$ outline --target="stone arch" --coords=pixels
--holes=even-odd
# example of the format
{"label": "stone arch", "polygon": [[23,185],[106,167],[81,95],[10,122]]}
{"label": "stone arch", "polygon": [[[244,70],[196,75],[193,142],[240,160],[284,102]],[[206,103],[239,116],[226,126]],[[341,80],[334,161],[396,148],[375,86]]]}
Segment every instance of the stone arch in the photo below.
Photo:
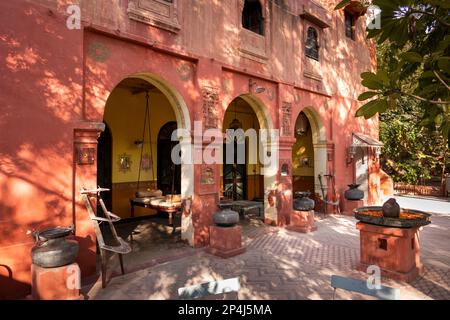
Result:
{"label": "stone arch", "polygon": [[[300,112],[304,112],[310,123],[312,131],[312,136],[314,152],[314,177],[315,191],[322,197],[321,191],[320,186],[321,188],[320,182],[318,176],[327,174],[327,150],[326,133],[326,129],[323,121],[321,117],[316,110],[312,107],[308,106],[299,111],[295,119],[297,120]],[[325,189],[327,189],[327,179],[322,179]]]}
{"label": "stone arch", "polygon": [[270,158],[275,161],[271,167],[262,171],[264,175],[264,216],[269,219],[275,222],[277,221],[277,208],[270,203],[269,202],[269,197],[277,187],[277,180],[279,156],[278,153],[279,148],[278,141],[278,135],[276,134],[274,122],[269,110],[260,98],[254,94],[242,94],[230,100],[227,105],[229,106],[232,101],[237,98],[240,98],[247,102],[255,113],[259,123],[260,129],[269,130],[269,132],[275,133],[275,136],[271,135],[266,143],[264,143],[264,147],[268,150],[276,151],[271,153]]}
{"label": "stone arch", "polygon": [[[143,80],[154,86],[161,91],[168,100],[174,112],[176,119],[178,129],[183,129],[178,131],[179,135],[181,151],[183,153],[191,154],[191,134],[190,134],[192,126],[189,110],[183,98],[176,88],[160,76],[151,73],[144,72],[140,73],[137,73],[124,77],[121,81],[132,78]],[[193,196],[194,176],[194,167],[191,161],[190,163],[181,163],[181,195],[183,199]],[[191,216],[186,217],[182,214],[182,238],[188,240],[191,245],[193,244],[193,234],[194,234]],[[110,95],[115,88],[110,91]],[[105,106],[105,108],[103,112],[107,111]]]}

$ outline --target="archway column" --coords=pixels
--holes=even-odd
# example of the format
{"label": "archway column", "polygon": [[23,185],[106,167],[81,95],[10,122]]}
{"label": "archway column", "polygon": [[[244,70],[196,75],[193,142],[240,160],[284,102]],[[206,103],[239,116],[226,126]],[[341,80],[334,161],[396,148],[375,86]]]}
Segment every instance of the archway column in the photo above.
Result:
{"label": "archway column", "polygon": [[290,221],[290,215],[293,210],[293,185],[292,162],[292,148],[296,141],[295,137],[283,137],[279,143],[279,166],[278,170],[277,207],[277,225],[287,225]]}
{"label": "archway column", "polygon": [[73,223],[75,227],[75,235],[80,247],[79,254],[77,260],[78,261],[83,275],[90,275],[96,273],[96,237],[91,220],[80,195],[81,188],[93,189],[97,187],[97,153],[98,139],[100,135],[105,129],[104,123],[86,121],[75,124],[74,130],[73,161]]}

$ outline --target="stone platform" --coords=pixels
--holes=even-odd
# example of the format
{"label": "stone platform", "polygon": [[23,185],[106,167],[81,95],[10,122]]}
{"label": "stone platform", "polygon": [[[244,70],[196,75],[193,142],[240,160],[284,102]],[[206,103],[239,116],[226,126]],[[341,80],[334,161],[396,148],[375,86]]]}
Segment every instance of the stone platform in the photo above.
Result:
{"label": "stone platform", "polygon": [[37,300],[81,300],[84,298],[80,294],[80,276],[81,276],[79,267],[77,263],[71,263],[73,264],[55,268],[45,268],[32,264],[31,268],[32,280],[32,291],[30,299]]}
{"label": "stone platform", "polygon": [[242,230],[240,226],[238,225],[230,227],[210,226],[210,243],[207,252],[222,258],[228,258],[244,253],[246,249],[242,245]]}
{"label": "stone platform", "polygon": [[423,267],[420,261],[419,228],[401,228],[387,227],[358,222],[356,226],[360,233],[360,263],[356,269],[366,272],[368,266],[373,265],[377,265],[381,270],[383,275],[389,278],[402,281],[409,282],[413,281],[419,276],[423,274]]}
{"label": "stone platform", "polygon": [[307,211],[300,211],[294,210],[290,215],[290,223],[286,228],[286,229],[302,233],[307,233],[318,230],[317,229],[314,219],[314,212],[313,210]]}

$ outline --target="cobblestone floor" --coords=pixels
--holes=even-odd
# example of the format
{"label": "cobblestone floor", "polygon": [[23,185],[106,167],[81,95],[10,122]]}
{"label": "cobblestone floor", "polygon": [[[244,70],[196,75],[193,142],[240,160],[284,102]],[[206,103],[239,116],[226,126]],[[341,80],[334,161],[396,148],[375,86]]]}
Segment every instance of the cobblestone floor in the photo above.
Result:
{"label": "cobblestone floor", "polygon": [[[365,274],[354,269],[359,259],[359,236],[355,226],[356,221],[352,217],[338,216],[321,217],[316,216],[318,231],[308,234],[302,234],[275,227],[248,225],[244,227],[247,250],[244,254],[226,260],[209,255],[202,249],[190,249],[188,256],[177,256],[171,261],[161,263],[120,276],[112,278],[106,289],[102,289],[99,282],[89,288],[84,288],[88,299],[177,299],[177,288],[232,277],[240,277],[242,288],[238,295],[239,299],[332,299],[333,290],[330,286],[330,276],[334,274],[365,279]],[[383,279],[382,284],[401,289],[401,299],[450,299],[450,216],[435,216],[431,225],[425,227],[421,235],[422,249],[422,261],[425,267],[424,275],[410,284]],[[337,290],[336,299],[369,299],[365,296]]]}

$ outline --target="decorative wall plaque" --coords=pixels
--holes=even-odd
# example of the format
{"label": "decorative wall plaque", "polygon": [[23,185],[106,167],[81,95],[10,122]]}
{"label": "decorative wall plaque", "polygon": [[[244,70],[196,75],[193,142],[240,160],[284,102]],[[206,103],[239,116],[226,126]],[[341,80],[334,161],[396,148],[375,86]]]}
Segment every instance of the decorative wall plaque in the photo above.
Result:
{"label": "decorative wall plaque", "polygon": [[290,136],[292,133],[291,126],[292,108],[292,104],[288,102],[283,102],[282,105],[282,121],[281,128],[283,137],[284,136]]}
{"label": "decorative wall plaque", "polygon": [[120,172],[125,173],[131,170],[131,163],[132,165],[131,155],[124,153],[119,155],[118,163],[119,169]]}
{"label": "decorative wall plaque", "polygon": [[177,67],[177,70],[180,80],[185,81],[190,80],[192,77],[193,72],[191,64],[183,63]]}
{"label": "decorative wall plaque", "polygon": [[150,155],[147,153],[142,156],[141,169],[145,171],[149,171],[151,169],[152,165],[152,161]]}
{"label": "decorative wall plaque", "polygon": [[95,148],[83,147],[79,147],[77,150],[77,164],[82,165],[87,165],[94,164],[95,162],[95,156],[96,150]]}
{"label": "decorative wall plaque", "polygon": [[91,42],[88,48],[88,55],[97,61],[102,62],[106,61],[108,58],[110,53],[108,47],[106,47],[103,43],[99,42]]}
{"label": "decorative wall plaque", "polygon": [[218,128],[218,117],[219,97],[218,88],[206,86],[202,88],[203,106],[203,117],[204,129]]}
{"label": "decorative wall plaque", "polygon": [[201,184],[203,185],[207,184],[206,185],[214,184],[215,181],[214,170],[212,167],[207,167],[203,169],[201,173]]}

